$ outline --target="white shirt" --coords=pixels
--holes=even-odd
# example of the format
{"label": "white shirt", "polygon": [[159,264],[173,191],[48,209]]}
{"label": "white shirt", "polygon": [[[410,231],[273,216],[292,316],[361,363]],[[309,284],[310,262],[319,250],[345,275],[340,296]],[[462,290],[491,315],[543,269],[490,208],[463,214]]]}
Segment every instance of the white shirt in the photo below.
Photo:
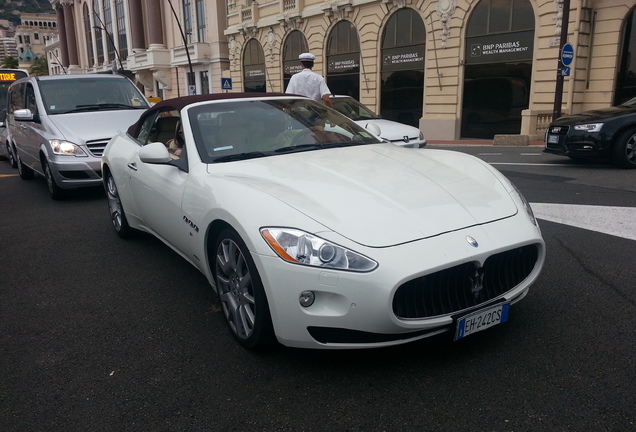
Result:
{"label": "white shirt", "polygon": [[330,95],[331,92],[322,76],[312,71],[311,69],[305,68],[301,72],[294,74],[291,78],[285,93],[290,94],[296,94],[305,96],[320,102],[323,95]]}

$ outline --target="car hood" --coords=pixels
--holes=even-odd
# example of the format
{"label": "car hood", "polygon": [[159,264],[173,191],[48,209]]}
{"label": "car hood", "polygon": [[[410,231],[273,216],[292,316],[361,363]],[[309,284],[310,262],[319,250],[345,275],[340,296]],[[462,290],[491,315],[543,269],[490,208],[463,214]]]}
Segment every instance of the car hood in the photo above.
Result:
{"label": "car hood", "polygon": [[636,113],[636,107],[627,107],[615,106],[617,107],[612,107],[595,110],[592,110],[575,114],[563,116],[552,122],[552,125],[561,126],[576,124],[599,121],[607,119]]}
{"label": "car hood", "polygon": [[57,128],[66,140],[79,144],[83,144],[88,141],[99,140],[108,140],[119,132],[124,131],[132,124],[136,122],[141,115],[146,110],[140,109],[130,110],[100,111],[50,115],[49,119]]}
{"label": "car hood", "polygon": [[[406,149],[387,144],[381,144],[326,150],[312,151],[224,164],[226,166],[210,165],[209,170],[219,174],[221,169],[226,178],[247,184],[274,197],[333,231],[355,242],[370,247],[382,247],[409,242],[512,216],[518,211],[506,188],[493,169],[474,157],[452,151]],[[267,212],[266,207],[257,211]]]}
{"label": "car hood", "polygon": [[409,140],[418,139],[420,133],[419,129],[412,126],[384,119],[368,119],[364,120],[358,120],[354,122],[366,129],[367,125],[374,124],[379,127],[381,132],[379,136],[390,141],[399,141],[404,140],[404,136],[408,136]]}

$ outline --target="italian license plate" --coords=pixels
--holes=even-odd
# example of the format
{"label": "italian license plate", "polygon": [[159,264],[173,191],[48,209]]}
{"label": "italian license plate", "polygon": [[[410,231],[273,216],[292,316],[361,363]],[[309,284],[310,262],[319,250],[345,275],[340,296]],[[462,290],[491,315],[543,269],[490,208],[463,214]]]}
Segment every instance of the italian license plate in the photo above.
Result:
{"label": "italian license plate", "polygon": [[502,303],[476,311],[461,317],[457,321],[455,335],[455,341],[465,337],[483,330],[485,330],[493,326],[507,321],[510,307],[510,303]]}
{"label": "italian license plate", "polygon": [[559,142],[559,136],[557,135],[548,135],[547,138],[547,142],[551,144],[555,144]]}

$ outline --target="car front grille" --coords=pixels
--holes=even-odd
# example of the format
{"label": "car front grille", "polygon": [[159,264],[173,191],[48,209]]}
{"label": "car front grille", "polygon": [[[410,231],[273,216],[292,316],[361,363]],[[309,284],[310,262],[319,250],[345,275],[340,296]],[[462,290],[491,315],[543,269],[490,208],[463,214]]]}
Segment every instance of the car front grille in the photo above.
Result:
{"label": "car front grille", "polygon": [[538,257],[538,245],[529,245],[503,252],[490,256],[481,268],[477,262],[466,263],[415,279],[405,283],[398,288],[393,299],[393,312],[398,318],[415,319],[445,315],[472,308],[496,298],[516,287],[527,278],[535,267]]}
{"label": "car front grille", "polygon": [[109,138],[105,138],[105,139],[94,140],[86,142],[86,145],[91,154],[97,157],[101,157],[103,154],[105,148],[110,139]]}
{"label": "car front grille", "polygon": [[[563,144],[566,136],[569,130],[569,126],[550,126],[546,135],[546,148],[553,150],[560,150],[563,148]],[[549,136],[558,136],[558,142],[554,143],[555,142],[549,142]]]}

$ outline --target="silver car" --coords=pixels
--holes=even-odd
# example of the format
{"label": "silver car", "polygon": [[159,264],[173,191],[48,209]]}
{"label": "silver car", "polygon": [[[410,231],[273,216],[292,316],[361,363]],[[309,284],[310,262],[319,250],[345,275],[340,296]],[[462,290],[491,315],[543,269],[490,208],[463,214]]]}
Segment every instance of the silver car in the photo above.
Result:
{"label": "silver car", "polygon": [[57,76],[30,77],[21,79],[10,85],[8,98],[7,126],[20,177],[24,179],[33,179],[35,172],[45,176],[50,194],[53,199],[63,198],[66,190],[101,185],[101,158],[104,148],[111,137],[132,125],[149,106],[147,100],[127,77],[116,75],[61,75]]}

